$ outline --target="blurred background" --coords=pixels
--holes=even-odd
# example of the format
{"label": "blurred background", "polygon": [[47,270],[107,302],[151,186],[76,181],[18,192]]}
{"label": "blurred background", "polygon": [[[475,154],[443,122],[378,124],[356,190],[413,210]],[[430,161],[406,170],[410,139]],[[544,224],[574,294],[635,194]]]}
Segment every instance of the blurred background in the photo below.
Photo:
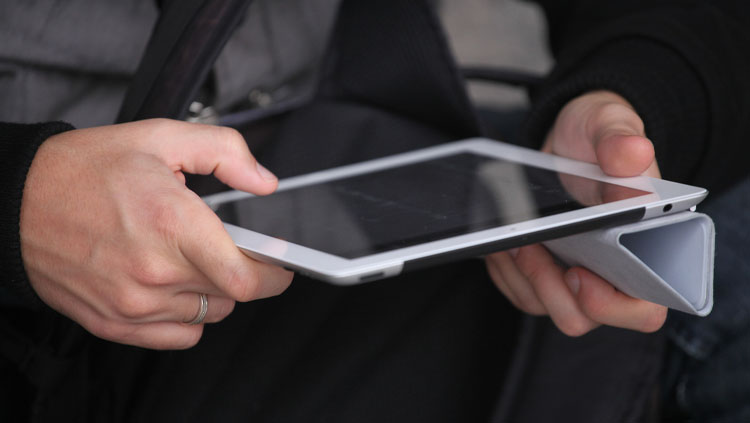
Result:
{"label": "blurred background", "polygon": [[[523,70],[536,74],[544,74],[552,67],[552,60],[546,47],[546,31],[544,17],[541,8],[532,2],[517,0],[438,0],[439,13],[448,34],[450,44],[462,67],[475,66],[479,65]],[[529,104],[524,90],[502,85],[483,82],[470,82],[470,94],[477,104],[502,110],[524,108]]]}
{"label": "blurred background", "polygon": [[[547,48],[545,20],[541,8],[534,2],[517,0],[436,0],[437,9],[448,36],[450,45],[462,69],[478,68],[505,69],[526,72],[532,75],[545,75],[552,66],[552,59]],[[518,132],[529,103],[526,90],[512,85],[469,79],[469,94],[479,110],[482,121],[489,136],[511,142],[517,142]]]}

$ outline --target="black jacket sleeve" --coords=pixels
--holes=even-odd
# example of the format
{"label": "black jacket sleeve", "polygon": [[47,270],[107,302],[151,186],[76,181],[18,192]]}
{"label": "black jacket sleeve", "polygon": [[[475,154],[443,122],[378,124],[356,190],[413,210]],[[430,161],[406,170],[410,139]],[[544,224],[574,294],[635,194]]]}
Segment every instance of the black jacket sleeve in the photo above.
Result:
{"label": "black jacket sleeve", "polygon": [[703,186],[713,191],[723,189],[747,174],[750,168],[745,162],[750,155],[750,144],[745,139],[750,130],[750,77],[750,2],[743,0],[720,0],[702,1],[616,0],[603,2],[598,0],[539,0],[548,18],[550,45],[557,64],[544,84],[532,94],[533,108],[525,133],[527,142],[539,146],[560,109],[571,99],[588,91],[603,89],[615,91],[630,101],[644,120],[647,136],[654,142],[659,166],[665,178]]}
{"label": "black jacket sleeve", "polygon": [[40,145],[52,135],[72,129],[71,125],[61,122],[36,124],[22,124],[0,123],[0,157],[2,161],[0,168],[0,236],[0,266],[2,273],[0,280],[0,307],[12,306],[37,308],[41,306],[41,302],[29,284],[22,261],[20,239],[20,228],[19,224],[21,204],[26,177],[33,159]]}

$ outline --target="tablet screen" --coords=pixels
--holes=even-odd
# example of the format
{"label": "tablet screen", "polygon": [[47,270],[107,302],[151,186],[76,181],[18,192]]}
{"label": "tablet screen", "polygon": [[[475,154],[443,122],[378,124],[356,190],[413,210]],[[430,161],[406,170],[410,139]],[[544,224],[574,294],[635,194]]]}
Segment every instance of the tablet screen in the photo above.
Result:
{"label": "tablet screen", "polygon": [[472,153],[461,153],[378,171],[280,191],[266,197],[253,197],[221,204],[216,210],[222,221],[241,227],[341,257],[350,259],[450,237],[579,209],[584,207],[648,194],[648,192]]}

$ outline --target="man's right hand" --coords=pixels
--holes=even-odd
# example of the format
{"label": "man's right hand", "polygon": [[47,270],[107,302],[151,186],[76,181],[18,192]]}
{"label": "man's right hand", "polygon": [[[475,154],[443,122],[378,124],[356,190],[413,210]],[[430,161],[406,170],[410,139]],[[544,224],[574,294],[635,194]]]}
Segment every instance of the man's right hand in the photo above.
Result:
{"label": "man's right hand", "polygon": [[293,274],[278,267],[252,260],[240,252],[224,229],[219,219],[197,195],[185,187],[183,172],[214,175],[235,189],[266,195],[276,189],[277,179],[255,161],[241,135],[228,128],[157,119],[67,132],[52,137],[42,144],[31,165],[24,190],[20,221],[22,257],[31,285],[46,304],[79,323],[96,336],[117,342],[157,349],[179,349],[194,346],[202,335],[203,326],[183,323],[195,318],[199,310],[199,293],[208,294],[208,309],[205,322],[219,322],[232,311],[236,301],[248,301],[279,294],[288,287]]}

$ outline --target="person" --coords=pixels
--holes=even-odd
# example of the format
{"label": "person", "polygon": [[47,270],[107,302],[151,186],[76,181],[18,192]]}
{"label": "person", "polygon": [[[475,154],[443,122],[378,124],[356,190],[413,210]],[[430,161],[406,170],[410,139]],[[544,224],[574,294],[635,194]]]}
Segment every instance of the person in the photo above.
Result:
{"label": "person", "polygon": [[[5,185],[2,189],[3,285],[3,369],[23,387],[7,390],[16,405],[32,402],[36,418],[67,410],[75,415],[110,416],[114,420],[213,418],[224,416],[277,420],[329,419],[338,420],[484,420],[499,390],[507,354],[503,339],[513,336],[515,316],[485,284],[489,278],[512,304],[530,314],[547,314],[567,335],[581,335],[602,324],[649,332],[660,329],[666,317],[666,308],[625,296],[585,268],[562,269],[539,244],[488,256],[485,270],[473,263],[453,264],[346,291],[301,279],[292,284],[290,272],[243,257],[198,195],[184,187],[185,173],[213,174],[231,187],[260,194],[273,192],[277,178],[257,162],[242,136],[232,129],[167,120],[145,120],[79,129],[63,123],[1,124]],[[679,6],[657,2],[540,2],[548,15],[553,50],[557,53],[556,69],[537,91],[525,139],[546,151],[596,163],[614,177],[649,173],[722,191],[746,175],[741,134],[746,124],[733,120],[748,102],[746,31],[739,23],[747,8],[738,2],[697,2]],[[262,147],[262,161],[282,176],[470,134],[471,123],[459,122],[454,130],[416,116],[417,124],[392,115],[415,116],[399,108],[342,113],[349,120],[417,135],[413,145],[378,145],[384,132],[362,136],[359,144],[299,145],[300,134],[353,99],[380,107],[379,91],[346,85],[359,68],[341,60],[332,67],[337,78],[325,78],[311,105],[284,118],[270,145]],[[109,57],[48,55],[57,27],[46,24],[42,37],[10,37],[19,43],[40,40],[39,49],[16,49],[8,74],[43,80],[44,66],[26,66],[29,57],[82,63],[81,87],[98,87],[87,78],[103,64],[120,71],[118,57],[141,52],[146,38]],[[125,84],[98,91],[83,90],[88,104],[109,104],[97,112],[112,116]],[[416,8],[387,1],[381,7],[343,1],[338,23],[372,8],[388,17],[388,7]],[[72,96],[49,107],[31,106],[34,121],[66,117],[60,109]],[[354,54],[363,41],[333,33],[334,51]],[[2,108],[3,120],[12,120],[21,105],[10,94]],[[9,78],[7,93],[21,90],[20,78]],[[6,6],[10,12],[39,13],[41,9]],[[55,375],[46,366],[64,361],[69,364]],[[111,10],[94,11],[117,22],[122,18]],[[120,344],[156,350],[194,348],[178,353],[149,351]],[[65,22],[66,13],[50,15],[52,23]],[[341,128],[315,127],[323,136]],[[209,305],[202,316],[201,293]],[[355,127],[340,137],[363,133]],[[77,379],[77,389],[70,389],[70,375]],[[81,13],[74,2],[64,9]],[[13,13],[3,13],[9,27]],[[233,92],[220,83],[219,92]],[[124,11],[126,17],[143,8]]]}

